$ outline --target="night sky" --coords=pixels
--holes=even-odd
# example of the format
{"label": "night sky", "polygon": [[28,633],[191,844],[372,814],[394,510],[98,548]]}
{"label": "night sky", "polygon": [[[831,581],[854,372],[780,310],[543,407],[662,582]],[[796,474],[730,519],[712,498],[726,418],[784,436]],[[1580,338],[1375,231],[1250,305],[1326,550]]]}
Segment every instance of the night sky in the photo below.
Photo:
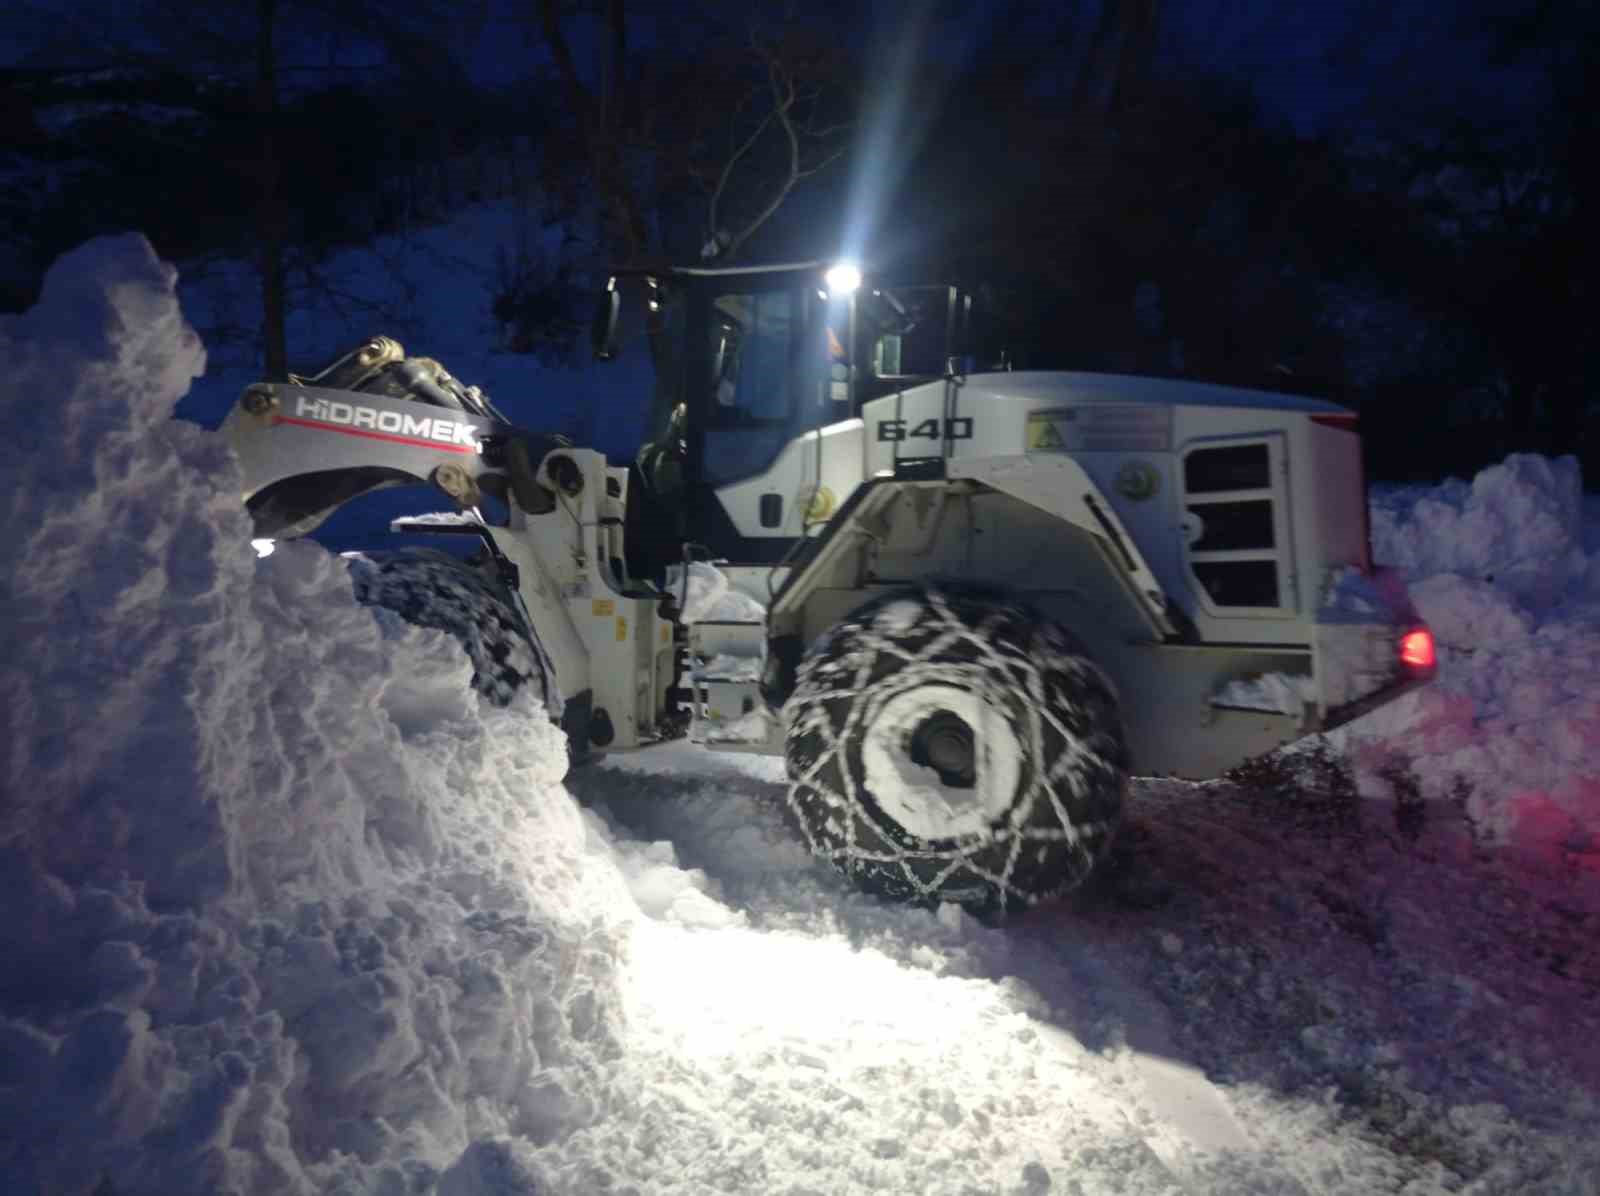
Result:
{"label": "night sky", "polygon": [[[1525,89],[1517,72],[1491,67],[1485,38],[1462,29],[1457,7],[1402,0],[1392,3],[1360,0],[1334,5],[1315,3],[1252,4],[1229,0],[1180,0],[1162,5],[1163,52],[1172,61],[1194,69],[1220,71],[1248,80],[1267,105],[1304,132],[1321,131],[1360,117],[1374,101],[1410,92],[1430,94],[1445,102],[1515,104]],[[1064,18],[1025,4],[887,3],[840,5],[825,1],[816,7],[844,38],[882,48],[920,26],[923,54],[950,62],[966,62],[989,45],[1060,32]],[[0,19],[0,67],[53,65],[94,59],[95,51],[75,51],[63,43],[66,31],[95,29],[99,45],[137,36],[135,4],[109,17],[103,6],[75,0],[17,0]],[[525,77],[530,61],[548,67],[549,56],[526,16],[533,5],[506,0],[491,0],[464,15],[456,47],[475,81],[495,87]],[[681,46],[696,30],[665,0],[635,6],[630,31],[634,47]],[[340,60],[348,65],[370,64],[374,56],[353,37],[341,43]]]}
{"label": "night sky", "polygon": [[[1383,470],[1473,468],[1512,448],[1576,447],[1600,477],[1600,448],[1583,428],[1596,374],[1592,318],[1582,301],[1599,269],[1586,220],[1593,149],[1592,2],[1550,7],[1532,0],[1268,5],[1219,0],[1119,0],[1116,35],[1101,44],[1099,4],[1046,12],[1025,2],[814,3],[774,21],[775,5],[629,5],[621,100],[608,106],[604,5],[564,6],[560,29],[591,112],[578,112],[533,3],[493,0],[474,6],[281,3],[277,37],[279,117],[256,117],[252,12],[219,9],[200,20],[174,0],[145,0],[108,15],[98,6],[22,0],[0,14],[0,64],[8,64],[6,122],[19,158],[1,180],[0,307],[25,305],[50,259],[94,233],[136,226],[173,259],[250,252],[278,190],[260,175],[268,161],[317,182],[283,191],[291,291],[331,251],[369,243],[397,226],[396,195],[428,194],[404,219],[440,221],[479,192],[475,181],[432,195],[440,171],[488,155],[527,154],[518,171],[538,185],[545,229],[566,221],[564,248],[501,296],[541,346],[563,338],[569,359],[579,300],[606,258],[696,259],[711,236],[707,198],[730,150],[756,129],[768,100],[757,44],[798,55],[815,125],[837,130],[734,260],[858,254],[993,285],[1010,294],[1018,344],[1050,344],[1049,364],[1298,389],[1373,410],[1375,424],[1399,418],[1385,396],[1405,394],[1409,421],[1383,431],[1395,442],[1444,423],[1468,449],[1462,462],[1394,456]],[[199,125],[170,129],[67,120],[84,84],[70,71],[128,63],[189,82],[118,99],[138,122],[184,87],[198,88]],[[734,176],[718,218],[731,236],[789,169],[772,125]],[[1116,81],[1102,99],[1081,84],[1091,57]],[[609,190],[595,166],[597,148],[616,157]],[[613,218],[634,211],[629,233]]]}

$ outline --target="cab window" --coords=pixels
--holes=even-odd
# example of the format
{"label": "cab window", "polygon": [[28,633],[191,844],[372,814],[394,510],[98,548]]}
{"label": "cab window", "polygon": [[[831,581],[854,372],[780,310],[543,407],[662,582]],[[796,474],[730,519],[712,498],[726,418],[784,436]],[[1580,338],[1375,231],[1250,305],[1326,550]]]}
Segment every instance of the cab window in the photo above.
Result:
{"label": "cab window", "polygon": [[709,399],[704,405],[702,474],[714,486],[750,477],[768,468],[794,433],[798,337],[802,331],[798,292],[792,288],[718,294],[710,302],[706,327]]}
{"label": "cab window", "polygon": [[795,329],[794,292],[776,290],[763,292],[726,294],[712,300],[709,325],[712,398],[710,409],[714,423],[787,422],[791,414]]}

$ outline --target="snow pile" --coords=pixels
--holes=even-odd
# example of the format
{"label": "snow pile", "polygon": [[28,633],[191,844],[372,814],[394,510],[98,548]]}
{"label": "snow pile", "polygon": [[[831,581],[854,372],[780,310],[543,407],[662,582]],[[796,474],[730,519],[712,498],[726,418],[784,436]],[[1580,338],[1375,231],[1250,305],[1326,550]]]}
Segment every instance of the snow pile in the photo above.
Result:
{"label": "snow pile", "polygon": [[[766,640],[761,634],[752,638],[741,633],[749,629],[720,629],[708,626],[690,640],[695,646],[690,662],[690,678],[697,688],[708,683],[736,683],[740,688],[731,698],[725,693],[708,692],[708,701],[698,705],[688,735],[694,742],[744,743],[781,741],[781,726],[756,697],[753,687],[761,677],[766,660]],[[691,562],[686,566],[669,567],[665,584],[680,602],[684,624],[764,624],[766,609],[762,602],[740,588],[723,572],[710,562]]]}
{"label": "snow pile", "polygon": [[1401,568],[1412,580],[1452,573],[1489,584],[1534,613],[1544,613],[1567,596],[1571,582],[1583,578],[1587,563],[1582,540],[1582,481],[1576,457],[1550,459],[1521,453],[1481,472],[1470,484],[1454,478],[1434,488],[1401,487],[1376,489],[1372,504],[1372,546],[1377,562]]}
{"label": "snow pile", "polygon": [[561,782],[565,745],[533,701],[499,710],[469,689],[470,666],[446,634],[380,621],[355,602],[343,563],[308,544],[288,544],[258,563],[223,438],[169,417],[205,357],[173,298],[174,275],[137,235],[92,242],[53,267],[38,308],[0,321],[10,435],[0,445],[0,574],[7,589],[0,639],[4,814],[0,845],[0,1191],[60,1193],[524,1192],[519,1154],[597,1117],[605,1062],[618,1052],[623,924],[636,910]]}
{"label": "snow pile", "polygon": [[1600,869],[1600,544],[1585,543],[1581,481],[1576,460],[1517,455],[1480,473],[1470,484],[1453,479],[1437,487],[1376,488],[1371,502],[1374,558],[1404,571],[1416,609],[1432,628],[1441,651],[1436,683],[1352,725],[1347,733],[1359,769],[1369,781],[1396,764],[1411,771],[1426,798],[1456,801],[1480,843],[1512,846],[1540,859],[1562,854]]}
{"label": "snow pile", "polygon": [[710,563],[690,562],[686,586],[683,567],[675,566],[669,568],[666,580],[668,590],[680,598],[684,623],[724,621],[737,622],[762,622],[765,616],[765,608],[763,604],[732,585],[727,575]]}

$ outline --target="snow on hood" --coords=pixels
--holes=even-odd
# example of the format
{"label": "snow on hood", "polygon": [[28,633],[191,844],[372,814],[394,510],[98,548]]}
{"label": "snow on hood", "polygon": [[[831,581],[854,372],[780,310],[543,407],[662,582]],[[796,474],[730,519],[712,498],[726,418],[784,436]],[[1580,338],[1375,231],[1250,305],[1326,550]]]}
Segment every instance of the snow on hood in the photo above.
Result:
{"label": "snow on hood", "polygon": [[1374,559],[1405,572],[1416,608],[1433,630],[1440,649],[1440,671],[1434,683],[1343,731],[1370,791],[1386,791],[1377,773],[1394,764],[1410,769],[1425,797],[1461,805],[1471,834],[1483,845],[1508,846],[1544,862],[1576,864],[1600,873],[1600,542],[1586,541],[1585,503],[1577,461],[1518,454],[1478,474],[1470,484],[1454,478],[1438,486],[1374,486],[1371,509]]}
{"label": "snow on hood", "polygon": [[445,634],[380,622],[355,602],[343,563],[313,545],[292,543],[257,561],[234,464],[221,437],[170,417],[205,357],[174,296],[175,275],[138,235],[94,241],[57,262],[33,311],[0,320],[4,404],[18,433],[0,442],[7,617],[0,624],[5,819],[0,851],[0,1125],[0,1189],[7,1192],[242,1193],[402,1192],[487,1190],[473,1176],[506,1168],[501,1135],[543,1143],[596,1116],[598,1067],[617,1052],[623,925],[638,909],[564,789],[565,743],[534,703],[502,710],[476,699],[465,658]]}

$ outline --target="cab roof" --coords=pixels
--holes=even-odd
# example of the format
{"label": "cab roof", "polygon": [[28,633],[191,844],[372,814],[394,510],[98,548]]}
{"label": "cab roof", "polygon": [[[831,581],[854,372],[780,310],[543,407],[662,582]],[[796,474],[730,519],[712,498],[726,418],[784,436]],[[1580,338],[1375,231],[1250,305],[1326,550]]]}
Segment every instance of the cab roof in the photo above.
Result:
{"label": "cab roof", "polygon": [[1350,415],[1351,409],[1331,402],[1306,396],[1178,379],[1068,371],[1016,371],[969,375],[967,386],[991,394],[1026,399],[1105,403],[1130,403],[1195,407],[1235,407],[1295,411],[1311,414]]}

